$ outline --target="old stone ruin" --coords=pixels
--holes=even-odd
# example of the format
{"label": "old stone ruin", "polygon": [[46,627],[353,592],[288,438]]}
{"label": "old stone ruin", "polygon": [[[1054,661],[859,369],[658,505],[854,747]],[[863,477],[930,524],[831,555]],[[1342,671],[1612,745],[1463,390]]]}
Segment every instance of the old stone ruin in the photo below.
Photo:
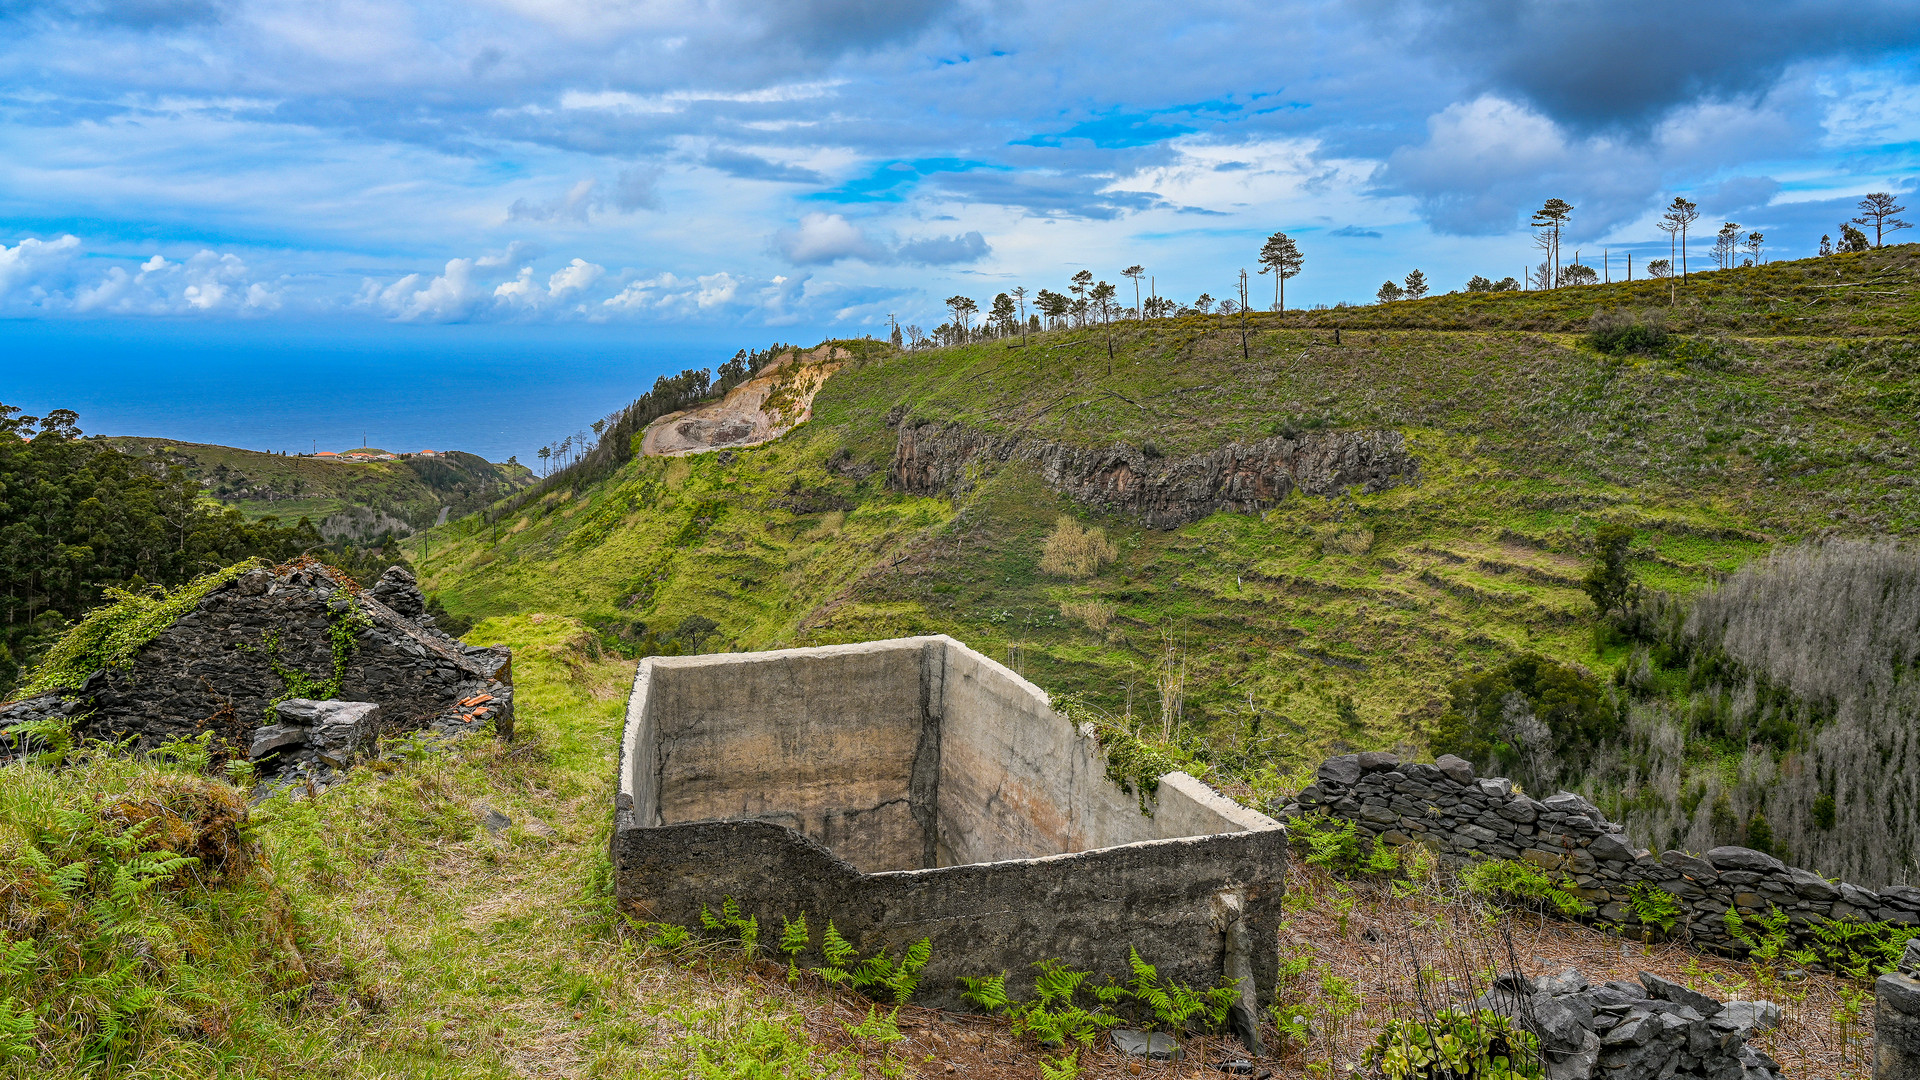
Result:
{"label": "old stone ruin", "polygon": [[362,590],[345,575],[313,560],[273,569],[255,568],[216,588],[137,651],[129,664],[94,671],[69,688],[0,706],[0,761],[26,748],[27,739],[7,737],[9,728],[54,716],[70,718],[77,738],[127,741],[145,751],[172,739],[207,734],[228,757],[252,760],[265,780],[325,788],[380,738],[418,732],[444,737],[484,728],[510,738],[514,725],[509,650],[462,645],[435,628],[413,576],[393,566],[372,587]]}
{"label": "old stone ruin", "polygon": [[1199,987],[1241,979],[1229,1023],[1255,1046],[1254,1019],[1273,994],[1287,852],[1284,829],[1180,772],[1165,775],[1151,794],[1125,788],[1106,776],[1106,759],[1090,734],[1053,710],[1043,691],[945,635],[760,653],[648,658],[640,663],[631,697],[619,768],[612,852],[618,901],[639,918],[690,925],[729,897],[765,927],[804,913],[823,927],[829,918],[864,957],[886,947],[896,956],[924,937],[933,947],[915,1001],[940,1008],[961,1007],[959,977],[1007,973],[1010,993],[1031,994],[1034,961],[1059,958],[1075,969],[1125,978],[1129,945],[1171,979]]}

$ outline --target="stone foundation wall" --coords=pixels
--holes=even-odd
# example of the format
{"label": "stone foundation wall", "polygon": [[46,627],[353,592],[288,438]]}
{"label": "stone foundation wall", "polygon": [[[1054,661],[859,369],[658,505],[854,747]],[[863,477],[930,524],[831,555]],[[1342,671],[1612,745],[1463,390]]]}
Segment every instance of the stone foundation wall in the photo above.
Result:
{"label": "stone foundation wall", "polygon": [[1778,910],[1787,912],[1796,944],[1811,941],[1810,921],[1848,917],[1920,925],[1920,889],[1900,885],[1872,891],[1829,880],[1749,848],[1719,847],[1698,855],[1672,850],[1656,854],[1634,846],[1621,829],[1580,796],[1562,792],[1540,801],[1517,792],[1506,778],[1477,778],[1468,762],[1448,755],[1431,764],[1404,762],[1390,753],[1367,753],[1331,758],[1320,767],[1315,781],[1277,815],[1285,819],[1319,812],[1354,822],[1361,832],[1392,845],[1422,842],[1455,865],[1477,858],[1518,859],[1569,877],[1575,892],[1595,908],[1590,920],[1638,935],[1644,931],[1629,902],[1629,890],[1644,883],[1676,897],[1681,913],[1672,933],[1717,951],[1739,953],[1744,947],[1727,933],[1723,917],[1730,908],[1749,918]]}

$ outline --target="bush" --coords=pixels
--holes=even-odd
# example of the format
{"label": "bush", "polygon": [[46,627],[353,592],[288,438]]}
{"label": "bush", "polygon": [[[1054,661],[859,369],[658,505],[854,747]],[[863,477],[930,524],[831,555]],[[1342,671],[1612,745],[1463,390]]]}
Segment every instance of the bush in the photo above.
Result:
{"label": "bush", "polygon": [[1597,310],[1590,319],[1586,342],[1597,351],[1614,355],[1631,353],[1654,354],[1665,349],[1669,336],[1664,324],[1664,316],[1658,312],[1636,314],[1616,309]]}
{"label": "bush", "polygon": [[1044,542],[1039,568],[1049,575],[1078,579],[1090,577],[1118,557],[1118,545],[1108,539],[1103,529],[1096,527],[1082,527],[1071,518],[1063,515]]}
{"label": "bush", "polygon": [[1429,1020],[1401,1019],[1390,1020],[1367,1055],[1367,1062],[1390,1080],[1503,1080],[1543,1076],[1537,1037],[1495,1013],[1444,1008]]}

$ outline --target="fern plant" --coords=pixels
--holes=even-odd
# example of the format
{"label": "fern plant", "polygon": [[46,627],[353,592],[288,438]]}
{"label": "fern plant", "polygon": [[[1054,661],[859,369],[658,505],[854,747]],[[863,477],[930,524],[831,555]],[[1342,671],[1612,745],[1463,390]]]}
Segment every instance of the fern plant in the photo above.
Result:
{"label": "fern plant", "polygon": [[728,896],[723,898],[720,915],[715,916],[703,903],[700,913],[701,926],[710,936],[736,941],[748,960],[753,957],[758,947],[759,929],[757,917],[742,917],[739,905],[735,898]]}
{"label": "fern plant", "polygon": [[1638,921],[1644,926],[1658,926],[1663,934],[1670,933],[1679,920],[1681,906],[1676,896],[1646,881],[1634,883],[1628,892],[1629,903]]}
{"label": "fern plant", "polygon": [[1567,887],[1544,872],[1526,863],[1515,860],[1478,860],[1461,870],[1461,879],[1472,893],[1541,910],[1549,906],[1565,917],[1578,918],[1590,912],[1592,908]]}

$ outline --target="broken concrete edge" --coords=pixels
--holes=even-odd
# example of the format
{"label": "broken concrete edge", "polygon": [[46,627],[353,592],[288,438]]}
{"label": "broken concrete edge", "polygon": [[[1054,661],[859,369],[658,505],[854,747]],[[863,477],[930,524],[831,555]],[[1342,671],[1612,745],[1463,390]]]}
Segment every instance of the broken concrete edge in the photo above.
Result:
{"label": "broken concrete edge", "polygon": [[[729,896],[771,933],[776,920],[806,914],[817,937],[828,919],[867,956],[885,947],[894,955],[924,937],[934,946],[917,1001],[940,1008],[961,1008],[959,977],[1005,973],[1015,996],[1031,991],[1034,961],[1057,958],[1077,968],[1125,979],[1129,945],[1172,980],[1201,987],[1241,978],[1240,1026],[1252,1031],[1259,1005],[1271,997],[1277,966],[1276,938],[1288,851],[1284,825],[1233,802],[1184,772],[1164,775],[1152,818],[1142,818],[1136,798],[1104,777],[1104,753],[1033,684],[944,634],[833,646],[642,660],[636,672],[620,749],[612,851],[617,899],[631,917],[690,926]],[[955,704],[989,709],[1016,734],[1072,750],[1068,769],[1084,786],[1105,789],[1112,806],[1082,807],[1085,829],[1146,837],[1048,853],[863,870],[841,852],[787,824],[736,813],[667,820],[662,810],[663,769],[687,770],[699,746],[661,749],[660,722],[683,734],[705,730],[685,717],[663,722],[653,714],[669,696],[662,683],[679,673],[725,679],[713,688],[746,704],[698,695],[690,707],[724,711],[730,721],[755,708],[753,695],[762,681],[786,678],[761,701],[768,708],[806,711],[808,685],[794,685],[799,665],[838,663],[837,672],[879,667],[894,698],[918,694],[922,749],[913,752],[917,777],[929,729],[937,758],[942,738],[962,739],[953,752],[979,753],[962,735]],[[863,718],[835,712],[807,731],[860,726]],[[886,666],[917,663],[919,679]],[[896,736],[892,751],[905,755],[910,740]],[[681,810],[708,805],[674,799]]]}

